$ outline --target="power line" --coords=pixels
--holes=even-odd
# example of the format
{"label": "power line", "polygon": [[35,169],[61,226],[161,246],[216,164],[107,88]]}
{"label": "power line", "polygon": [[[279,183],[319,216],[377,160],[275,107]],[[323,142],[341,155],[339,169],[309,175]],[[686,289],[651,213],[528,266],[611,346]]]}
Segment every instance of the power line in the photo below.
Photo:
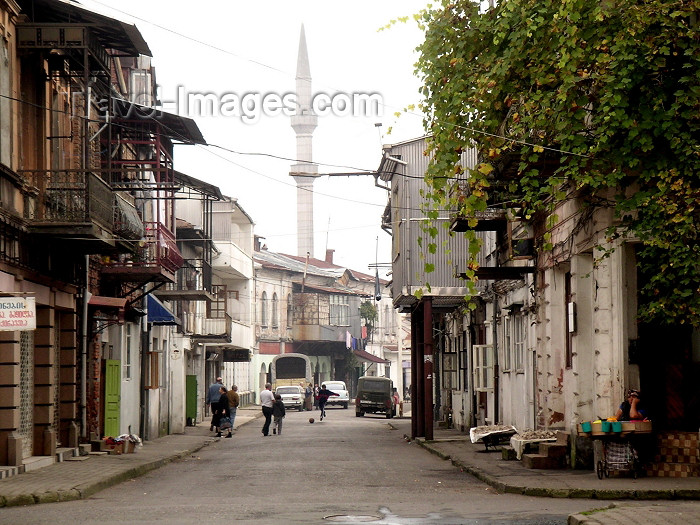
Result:
{"label": "power line", "polygon": [[[148,24],[180,37],[212,49],[262,67],[292,77],[296,76],[291,73],[262,62],[239,55],[228,50],[161,25],[146,19],[116,8],[97,0],[90,0],[94,3]],[[438,123],[482,135],[494,138],[499,138],[511,142],[531,147],[540,147],[544,150],[567,155],[589,158],[589,155],[563,150],[555,147],[532,143],[524,140],[505,136],[466,126],[449,123],[438,120]],[[422,119],[425,115],[387,104],[382,102],[382,105],[390,109],[402,109],[402,113],[418,117]],[[269,154],[259,154],[262,155],[274,156]],[[340,91],[338,88],[330,88]]]}

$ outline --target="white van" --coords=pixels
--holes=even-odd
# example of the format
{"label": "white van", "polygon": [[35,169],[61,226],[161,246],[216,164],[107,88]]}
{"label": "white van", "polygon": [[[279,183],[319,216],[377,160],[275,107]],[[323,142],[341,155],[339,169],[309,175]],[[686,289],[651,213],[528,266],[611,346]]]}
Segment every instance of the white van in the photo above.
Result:
{"label": "white van", "polygon": [[349,395],[347,390],[346,385],[343,381],[325,381],[323,383],[327,389],[339,395],[337,396],[330,396],[327,401],[326,406],[337,405],[341,405],[344,409],[348,409],[349,399]]}

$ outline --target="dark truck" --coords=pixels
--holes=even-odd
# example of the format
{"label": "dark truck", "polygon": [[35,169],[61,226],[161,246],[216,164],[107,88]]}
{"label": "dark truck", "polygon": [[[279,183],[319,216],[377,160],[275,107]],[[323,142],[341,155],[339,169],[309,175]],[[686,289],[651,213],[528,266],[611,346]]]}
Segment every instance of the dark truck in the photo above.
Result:
{"label": "dark truck", "polygon": [[395,410],[394,401],[392,396],[393,388],[393,381],[388,378],[363,376],[358,379],[357,392],[355,404],[356,417],[362,417],[366,413],[384,413],[387,419],[392,418],[395,414]]}

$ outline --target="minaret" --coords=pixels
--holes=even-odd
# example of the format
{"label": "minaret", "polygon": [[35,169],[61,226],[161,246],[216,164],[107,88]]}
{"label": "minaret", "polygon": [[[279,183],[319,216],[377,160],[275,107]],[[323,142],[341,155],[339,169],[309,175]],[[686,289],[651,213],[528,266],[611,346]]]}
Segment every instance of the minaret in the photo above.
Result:
{"label": "minaret", "polygon": [[294,179],[297,185],[297,250],[299,256],[314,255],[313,200],[313,187],[314,179],[319,176],[317,166],[312,163],[312,140],[313,132],[317,125],[317,116],[313,113],[312,102],[311,77],[304,28],[302,23],[300,36],[296,77],[296,90],[297,102],[296,113],[291,118],[291,125],[296,134],[296,156],[298,163],[291,166],[290,174]]}

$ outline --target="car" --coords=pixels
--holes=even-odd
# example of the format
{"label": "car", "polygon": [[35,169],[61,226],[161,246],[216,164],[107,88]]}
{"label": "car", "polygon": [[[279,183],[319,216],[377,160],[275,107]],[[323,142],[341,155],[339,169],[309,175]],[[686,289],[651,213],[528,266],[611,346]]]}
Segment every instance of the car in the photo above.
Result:
{"label": "car", "polygon": [[329,397],[326,406],[339,405],[346,409],[348,408],[349,400],[349,394],[346,385],[343,381],[326,381],[323,383],[327,389],[339,395]]}
{"label": "car", "polygon": [[304,393],[300,386],[280,386],[275,389],[275,394],[280,394],[281,397],[286,409],[291,408],[295,408],[302,412],[304,408]]}
{"label": "car", "polygon": [[384,413],[386,418],[389,419],[395,415],[395,405],[393,395],[393,382],[390,378],[363,376],[358,379],[357,393],[355,403],[356,417],[361,417],[368,413]]}

